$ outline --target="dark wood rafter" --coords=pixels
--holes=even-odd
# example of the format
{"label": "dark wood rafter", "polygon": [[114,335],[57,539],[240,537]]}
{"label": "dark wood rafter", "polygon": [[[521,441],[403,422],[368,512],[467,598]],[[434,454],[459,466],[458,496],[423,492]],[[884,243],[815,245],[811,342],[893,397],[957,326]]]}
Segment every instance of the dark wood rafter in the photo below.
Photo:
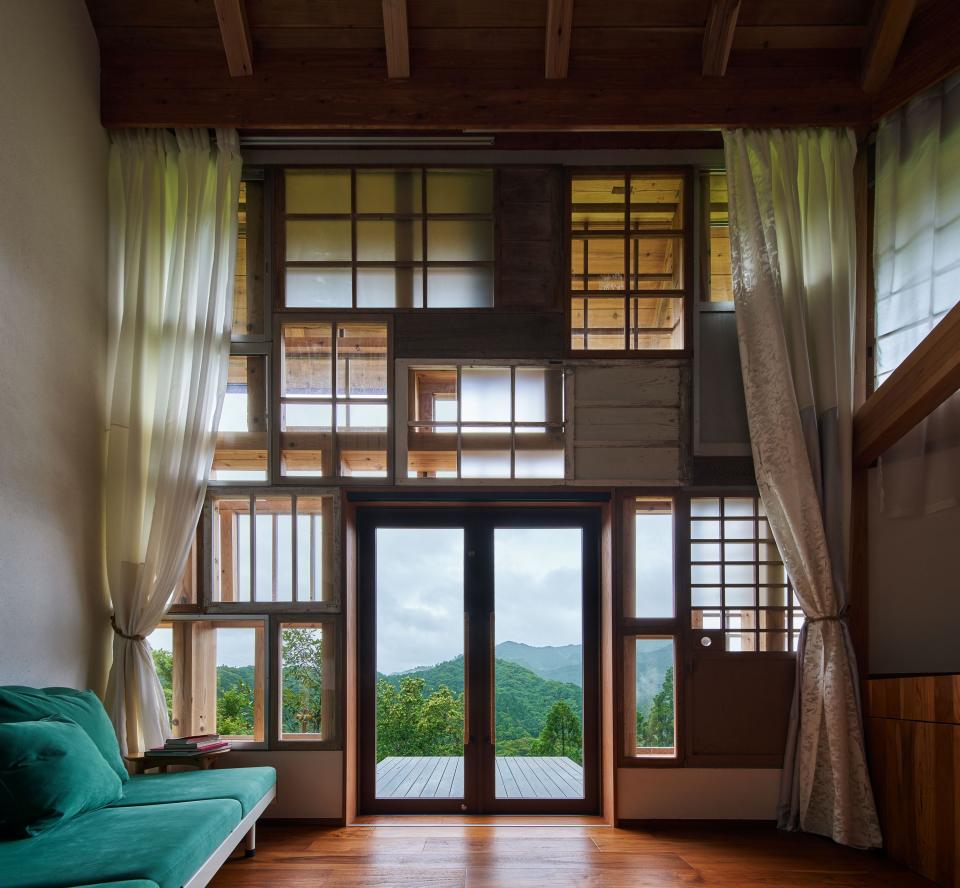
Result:
{"label": "dark wood rafter", "polygon": [[861,85],[864,91],[869,94],[875,93],[887,80],[893,69],[916,6],[916,0],[882,0],[874,5],[870,23],[867,42],[864,48],[861,75]]}
{"label": "dark wood rafter", "polygon": [[727,66],[734,39],[740,8],[740,0],[712,0],[704,32],[702,58],[703,63],[702,72],[705,77],[723,77],[726,73]]}
{"label": "dark wood rafter", "polygon": [[864,403],[854,416],[854,463],[859,466],[868,466],[960,388],[960,304],[953,307],[941,321]]}
{"label": "dark wood rafter", "polygon": [[410,75],[409,41],[406,0],[382,0],[384,38],[386,54],[387,71],[389,79],[407,79]]}
{"label": "dark wood rafter", "polygon": [[545,78],[550,79],[563,79],[567,77],[568,72],[572,32],[573,10],[573,0],[548,0],[547,7],[545,64]]}
{"label": "dark wood rafter", "polygon": [[217,17],[230,77],[247,77],[253,75],[253,55],[251,35],[248,25],[244,0],[214,0]]}

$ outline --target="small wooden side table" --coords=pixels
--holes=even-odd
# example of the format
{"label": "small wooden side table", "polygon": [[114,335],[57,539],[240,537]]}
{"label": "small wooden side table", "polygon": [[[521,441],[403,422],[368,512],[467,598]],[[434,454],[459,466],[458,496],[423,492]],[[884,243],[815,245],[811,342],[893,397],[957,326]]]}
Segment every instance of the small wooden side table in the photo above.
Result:
{"label": "small wooden side table", "polygon": [[126,758],[128,762],[133,766],[134,774],[142,774],[153,768],[157,768],[160,773],[166,773],[169,766],[174,765],[195,767],[202,771],[215,768],[219,757],[230,752],[229,747],[204,753],[176,755],[170,754],[152,755],[148,753],[138,756]]}

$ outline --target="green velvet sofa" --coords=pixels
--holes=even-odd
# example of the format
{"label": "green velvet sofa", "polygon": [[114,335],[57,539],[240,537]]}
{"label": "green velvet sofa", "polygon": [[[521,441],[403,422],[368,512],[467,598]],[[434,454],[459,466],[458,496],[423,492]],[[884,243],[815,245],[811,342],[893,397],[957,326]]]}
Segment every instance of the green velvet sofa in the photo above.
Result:
{"label": "green velvet sofa", "polygon": [[[255,824],[276,793],[274,768],[257,767],[125,776],[121,797],[103,807],[64,820],[53,828],[25,838],[0,838],[0,885],[11,888],[198,888],[205,886],[230,855],[243,843],[248,855],[255,850]],[[37,717],[37,708],[66,713],[87,730],[112,767],[120,760],[111,731],[109,741],[101,729],[105,716],[92,694],[61,689],[7,688],[0,688],[0,723],[23,721]],[[89,694],[83,702],[91,710],[99,708],[93,728],[65,704],[76,704],[76,694]]]}

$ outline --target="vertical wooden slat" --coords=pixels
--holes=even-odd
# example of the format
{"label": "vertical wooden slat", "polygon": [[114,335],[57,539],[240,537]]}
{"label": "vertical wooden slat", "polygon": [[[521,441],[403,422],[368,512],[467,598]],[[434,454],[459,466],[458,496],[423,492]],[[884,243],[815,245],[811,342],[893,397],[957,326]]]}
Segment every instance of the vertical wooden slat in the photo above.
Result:
{"label": "vertical wooden slat", "polygon": [[254,740],[260,742],[265,741],[265,701],[266,697],[265,674],[265,630],[262,623],[255,628],[254,694]]}
{"label": "vertical wooden slat", "polygon": [[323,661],[323,682],[321,724],[322,739],[333,739],[336,735],[336,709],[338,696],[336,678],[337,672],[336,642],[334,629],[332,624],[317,624],[322,627],[323,635],[322,651]]}
{"label": "vertical wooden slat", "polygon": [[334,520],[333,501],[332,497],[326,496],[322,499],[321,530],[321,562],[322,570],[321,585],[322,591],[321,600],[326,601],[332,601],[334,597],[333,581],[334,543],[336,529]]}
{"label": "vertical wooden slat", "polygon": [[246,181],[246,227],[245,238],[246,260],[246,286],[248,333],[264,333],[265,290],[264,285],[265,262],[264,257],[264,186],[262,182]]}
{"label": "vertical wooden slat", "polygon": [[219,579],[219,602],[231,602],[236,601],[237,577],[236,565],[238,514],[233,511],[226,512],[218,509],[216,513],[219,531],[218,536],[218,556],[217,575]]}

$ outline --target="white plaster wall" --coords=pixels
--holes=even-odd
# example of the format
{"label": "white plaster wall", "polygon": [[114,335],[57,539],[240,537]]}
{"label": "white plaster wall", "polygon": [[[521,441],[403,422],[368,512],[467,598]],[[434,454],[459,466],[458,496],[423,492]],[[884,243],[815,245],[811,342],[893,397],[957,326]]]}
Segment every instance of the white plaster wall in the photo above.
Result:
{"label": "white plaster wall", "polygon": [[618,788],[618,819],[660,819],[775,820],[781,771],[777,769],[621,768],[617,772]]}
{"label": "white plaster wall", "polygon": [[906,518],[885,518],[880,511],[881,502],[878,470],[871,470],[869,528],[869,670],[871,674],[960,672],[960,562],[957,555],[960,538],[960,507],[928,515]]}
{"label": "white plaster wall", "polygon": [[0,682],[100,687],[104,683],[109,634],[100,565],[100,505],[105,336],[106,196],[107,138],[99,123],[98,46],[82,0],[0,0]]}
{"label": "white plaster wall", "polygon": [[277,798],[263,814],[267,818],[338,819],[342,817],[343,754],[339,751],[247,751],[233,750],[224,766],[241,767],[270,765],[277,769]]}

